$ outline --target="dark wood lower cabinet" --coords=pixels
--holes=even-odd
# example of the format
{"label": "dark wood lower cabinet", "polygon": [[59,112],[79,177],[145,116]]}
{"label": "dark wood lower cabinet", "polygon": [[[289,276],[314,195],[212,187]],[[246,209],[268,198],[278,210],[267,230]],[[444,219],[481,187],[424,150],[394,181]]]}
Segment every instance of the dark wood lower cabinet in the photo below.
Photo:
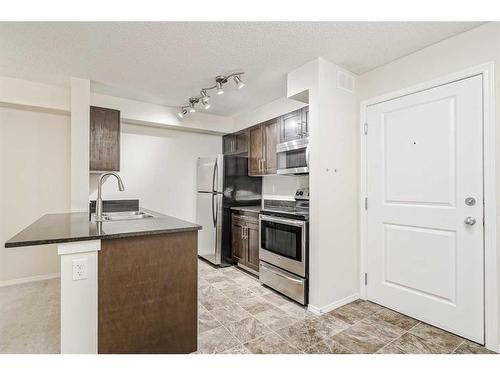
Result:
{"label": "dark wood lower cabinet", "polygon": [[190,353],[197,350],[197,230],[167,234],[107,240],[102,240],[98,258],[98,353]]}
{"label": "dark wood lower cabinet", "polygon": [[259,232],[258,215],[247,214],[243,215],[237,214],[233,214],[232,221],[232,255],[234,260],[241,266],[243,266],[257,272],[259,271]]}
{"label": "dark wood lower cabinet", "polygon": [[247,266],[255,271],[259,271],[259,250],[260,246],[259,229],[259,225],[257,221],[257,223],[249,222],[247,225],[247,244],[248,248],[247,257]]}

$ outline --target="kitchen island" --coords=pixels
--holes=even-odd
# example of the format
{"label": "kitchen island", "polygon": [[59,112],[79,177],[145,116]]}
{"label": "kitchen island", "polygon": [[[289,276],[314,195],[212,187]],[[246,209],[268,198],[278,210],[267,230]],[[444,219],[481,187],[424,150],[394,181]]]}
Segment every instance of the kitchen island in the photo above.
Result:
{"label": "kitchen island", "polygon": [[89,213],[46,214],[4,244],[6,248],[48,244],[57,244],[61,262],[61,353],[189,353],[197,350],[197,232],[201,226],[148,210],[142,210],[151,216],[141,219],[97,222],[89,219]]}

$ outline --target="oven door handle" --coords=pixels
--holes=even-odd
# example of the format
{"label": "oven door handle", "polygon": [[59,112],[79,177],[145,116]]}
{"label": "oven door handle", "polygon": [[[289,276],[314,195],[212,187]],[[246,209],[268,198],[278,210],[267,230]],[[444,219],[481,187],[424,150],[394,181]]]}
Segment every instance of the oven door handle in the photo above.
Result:
{"label": "oven door handle", "polygon": [[277,223],[288,224],[294,226],[300,227],[304,227],[305,225],[305,221],[304,221],[289,219],[275,217],[264,215],[260,215],[260,219],[261,221],[265,221]]}
{"label": "oven door handle", "polygon": [[302,281],[295,278],[293,278],[284,274],[280,272],[277,272],[269,267],[265,266],[262,262],[260,265],[260,267],[265,269],[277,276],[284,278],[295,283],[302,283]]}

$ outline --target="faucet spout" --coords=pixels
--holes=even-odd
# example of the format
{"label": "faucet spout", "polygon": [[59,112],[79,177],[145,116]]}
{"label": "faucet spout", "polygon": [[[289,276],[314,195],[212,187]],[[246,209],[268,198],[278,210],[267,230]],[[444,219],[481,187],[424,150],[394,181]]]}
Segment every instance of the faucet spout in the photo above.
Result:
{"label": "faucet spout", "polygon": [[102,190],[102,186],[106,177],[111,176],[116,177],[118,183],[118,187],[119,191],[124,191],[125,189],[123,182],[121,178],[117,173],[113,172],[108,172],[101,174],[98,180],[98,184],[96,204],[95,221],[103,221],[103,209]]}

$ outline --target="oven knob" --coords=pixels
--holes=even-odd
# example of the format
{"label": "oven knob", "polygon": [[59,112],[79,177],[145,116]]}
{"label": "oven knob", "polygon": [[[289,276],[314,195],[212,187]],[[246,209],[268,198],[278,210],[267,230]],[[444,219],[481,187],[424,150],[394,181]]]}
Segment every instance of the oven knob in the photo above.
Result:
{"label": "oven knob", "polygon": [[303,195],[303,191],[300,191],[299,194],[301,197]]}

